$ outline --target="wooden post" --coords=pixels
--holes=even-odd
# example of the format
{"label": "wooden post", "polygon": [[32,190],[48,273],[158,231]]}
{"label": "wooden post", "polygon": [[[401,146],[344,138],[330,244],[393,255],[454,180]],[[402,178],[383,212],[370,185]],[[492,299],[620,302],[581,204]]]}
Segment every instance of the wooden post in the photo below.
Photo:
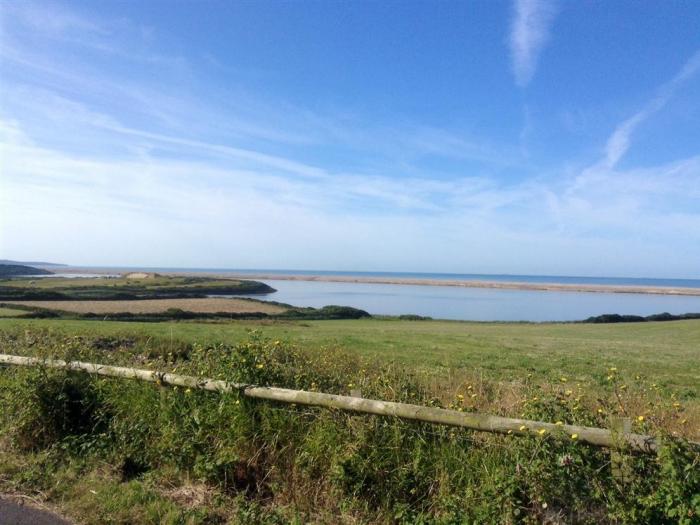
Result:
{"label": "wooden post", "polygon": [[612,417],[610,421],[610,428],[613,440],[620,445],[610,449],[612,475],[618,482],[623,483],[630,478],[629,466],[625,459],[624,450],[628,435],[631,434],[631,419],[627,417]]}

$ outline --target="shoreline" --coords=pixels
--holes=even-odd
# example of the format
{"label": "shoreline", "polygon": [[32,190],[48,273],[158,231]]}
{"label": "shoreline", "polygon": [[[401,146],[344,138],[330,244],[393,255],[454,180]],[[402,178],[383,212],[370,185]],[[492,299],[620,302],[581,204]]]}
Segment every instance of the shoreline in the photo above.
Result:
{"label": "shoreline", "polygon": [[[268,274],[263,272],[259,273],[242,274],[234,271],[228,272],[199,272],[158,272],[163,275],[180,276],[202,276],[226,278],[245,280],[267,280],[329,282],[356,284],[373,284],[427,286],[440,286],[470,288],[554,292],[603,293],[642,294],[676,296],[700,296],[700,288],[655,286],[543,283],[507,281],[453,280],[433,279],[366,277],[335,275]],[[104,268],[99,270],[92,268],[67,267],[60,273],[68,273],[72,272],[96,274],[107,273],[129,273],[120,268]]]}

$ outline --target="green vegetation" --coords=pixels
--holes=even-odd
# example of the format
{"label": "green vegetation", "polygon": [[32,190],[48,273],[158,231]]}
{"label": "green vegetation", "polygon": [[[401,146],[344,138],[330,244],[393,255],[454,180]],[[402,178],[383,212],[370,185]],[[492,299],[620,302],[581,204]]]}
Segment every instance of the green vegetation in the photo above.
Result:
{"label": "green vegetation", "polygon": [[16,264],[0,264],[0,278],[4,277],[38,275],[50,275],[52,272],[42,269],[24,265]]}
{"label": "green vegetation", "polygon": [[8,308],[0,306],[0,317],[15,317],[24,315],[27,313],[25,310],[16,308]]}
{"label": "green vegetation", "polygon": [[[165,370],[244,383],[343,393],[357,387],[368,397],[566,423],[606,426],[611,415],[633,416],[635,431],[654,434],[664,443],[659,459],[625,452],[616,460],[622,475],[614,476],[609,451],[546,435],[520,438],[252,400],[226,395],[42,369],[0,368],[0,490],[39,493],[84,523],[539,523],[696,523],[700,512],[700,453],[674,436],[698,437],[700,419],[688,387],[685,396],[658,384],[655,369],[646,377],[629,374],[627,362],[639,367],[643,352],[627,352],[645,336],[689,366],[700,325],[696,322],[631,325],[517,325],[375,320],[273,323],[162,323],[158,324],[7,320],[0,321],[0,345],[6,353],[60,357]],[[552,348],[566,341],[576,346],[559,350],[573,358],[586,346],[593,356],[598,345],[613,344],[607,355],[613,362],[577,368],[576,375],[562,376],[556,361],[545,378],[546,361],[536,376],[514,368],[516,342],[526,354],[529,342],[547,339]],[[415,363],[432,336],[446,359],[458,363],[463,348],[473,356],[499,347],[510,364],[499,370],[475,362],[455,368],[429,355],[423,367],[399,364],[381,352],[401,343],[409,356],[403,363]],[[343,340],[351,351],[338,348]]]}
{"label": "green vegetation", "polygon": [[665,312],[666,313],[655,314],[647,316],[611,314],[605,314],[597,316],[593,316],[588,318],[582,322],[589,323],[612,323],[635,322],[648,322],[671,321],[695,319],[700,319],[700,313],[690,313],[675,315]]}
{"label": "green vegetation", "polygon": [[255,294],[269,293],[275,290],[265,284],[254,281],[212,278],[208,277],[173,277],[156,275],[144,278],[53,278],[0,280],[0,301],[65,300],[111,300],[187,298],[204,297],[211,295]]}
{"label": "green vegetation", "polygon": [[403,321],[388,319],[362,319],[349,321],[270,321],[130,323],[122,322],[1,319],[0,331],[48,328],[61,334],[109,337],[136,336],[152,345],[173,340],[188,344],[210,344],[218,342],[234,345],[245,339],[249,330],[259,329],[270,338],[293,341],[309,350],[323,352],[328,348],[340,348],[367,358],[378,358],[412,368],[431,371],[437,375],[445,375],[451,368],[478,370],[496,379],[515,380],[529,373],[543,381],[563,376],[590,381],[605,381],[608,368],[615,366],[633,375],[651,376],[661,386],[679,389],[684,395],[697,397],[700,383],[700,370],[697,365],[700,345],[700,321],[678,321],[666,323],[588,324],[481,323],[442,321]]}
{"label": "green vegetation", "polygon": [[[272,304],[288,307],[285,311],[277,313],[255,312],[191,312],[176,308],[170,308],[162,312],[144,313],[134,313],[127,311],[107,314],[95,313],[81,313],[17,304],[10,304],[3,310],[15,312],[12,316],[29,319],[94,320],[126,321],[135,322],[157,322],[181,320],[228,320],[241,319],[248,320],[255,319],[278,320],[325,320],[358,319],[372,317],[366,311],[350,307],[331,305],[320,308],[307,307],[303,308],[269,302],[260,302],[267,305]],[[3,309],[4,303],[0,303],[0,313]],[[253,299],[246,298],[245,300],[254,301]]]}

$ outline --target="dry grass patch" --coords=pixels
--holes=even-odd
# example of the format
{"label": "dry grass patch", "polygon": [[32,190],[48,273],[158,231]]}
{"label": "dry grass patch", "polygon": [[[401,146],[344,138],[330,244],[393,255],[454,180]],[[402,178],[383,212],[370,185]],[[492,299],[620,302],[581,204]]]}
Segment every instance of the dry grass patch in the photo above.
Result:
{"label": "dry grass patch", "polygon": [[270,314],[283,313],[287,309],[277,305],[261,302],[242,299],[226,298],[193,298],[191,299],[149,299],[145,300],[65,301],[19,301],[11,303],[18,305],[79,313],[109,314],[129,312],[136,314],[143,314],[164,312],[170,309],[179,309],[185,311],[199,313],[255,313],[260,312]]}

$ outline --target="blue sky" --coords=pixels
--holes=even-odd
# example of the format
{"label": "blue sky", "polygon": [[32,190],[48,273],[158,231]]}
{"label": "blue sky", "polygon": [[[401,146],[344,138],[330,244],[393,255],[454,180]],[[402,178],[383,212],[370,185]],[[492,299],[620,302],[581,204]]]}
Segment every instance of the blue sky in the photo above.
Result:
{"label": "blue sky", "polygon": [[700,3],[693,1],[658,2],[518,0],[511,2],[386,1],[204,2],[42,2],[0,1],[0,258],[51,260],[76,264],[598,275],[700,277]]}

